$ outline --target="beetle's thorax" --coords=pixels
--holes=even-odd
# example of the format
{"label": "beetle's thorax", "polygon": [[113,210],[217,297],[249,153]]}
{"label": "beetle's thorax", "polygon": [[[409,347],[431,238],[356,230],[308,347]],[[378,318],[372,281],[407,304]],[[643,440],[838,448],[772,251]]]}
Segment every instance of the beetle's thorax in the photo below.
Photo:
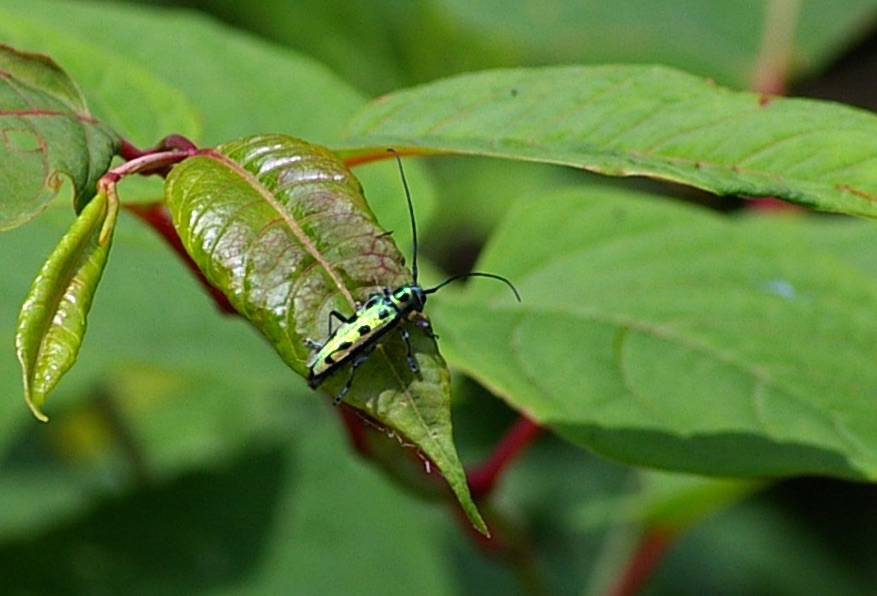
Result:
{"label": "beetle's thorax", "polygon": [[418,312],[423,310],[427,298],[426,294],[420,285],[416,283],[413,283],[408,285],[402,286],[386,294],[387,299],[391,301],[394,307],[398,312],[400,316],[404,316],[412,312]]}

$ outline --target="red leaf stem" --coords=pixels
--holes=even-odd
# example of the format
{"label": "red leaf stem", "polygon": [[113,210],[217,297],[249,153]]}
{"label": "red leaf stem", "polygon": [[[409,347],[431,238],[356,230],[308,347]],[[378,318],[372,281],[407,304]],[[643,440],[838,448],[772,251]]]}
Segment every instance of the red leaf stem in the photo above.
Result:
{"label": "red leaf stem", "polygon": [[663,530],[653,530],[643,536],[630,560],[619,576],[617,582],[606,592],[610,596],[632,596],[639,593],[650,577],[668,549],[676,538],[674,533]]}
{"label": "red leaf stem", "polygon": [[518,455],[524,451],[542,432],[542,428],[534,421],[522,415],[500,441],[487,459],[477,466],[468,470],[467,479],[473,498],[477,499],[485,497],[494,489],[502,474]]}

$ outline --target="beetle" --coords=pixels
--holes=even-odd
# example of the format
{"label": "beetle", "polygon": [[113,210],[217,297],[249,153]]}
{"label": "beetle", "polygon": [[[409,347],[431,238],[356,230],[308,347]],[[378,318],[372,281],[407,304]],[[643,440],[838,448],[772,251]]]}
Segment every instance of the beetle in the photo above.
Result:
{"label": "beetle", "polygon": [[[395,150],[389,149],[396,157],[406,198],[412,230],[412,282],[394,289],[385,286],[382,292],[373,294],[349,317],[335,310],[331,311],[329,317],[329,335],[322,343],[307,339],[306,343],[314,350],[307,362],[309,387],[316,389],[328,378],[349,363],[350,371],[346,383],[334,400],[335,405],[341,402],[351,387],[356,369],[365,363],[382,338],[397,328],[407,348],[406,358],[409,367],[414,374],[420,371],[412,351],[408,331],[403,322],[413,323],[420,328],[431,338],[437,338],[423,312],[427,297],[452,282],[469,277],[483,277],[495,279],[506,284],[520,303],[520,294],[513,284],[506,278],[493,273],[471,272],[450,277],[432,288],[423,288],[418,281],[418,247],[416,221],[409,188],[400,157]],[[338,327],[332,330],[332,318],[339,322]]]}

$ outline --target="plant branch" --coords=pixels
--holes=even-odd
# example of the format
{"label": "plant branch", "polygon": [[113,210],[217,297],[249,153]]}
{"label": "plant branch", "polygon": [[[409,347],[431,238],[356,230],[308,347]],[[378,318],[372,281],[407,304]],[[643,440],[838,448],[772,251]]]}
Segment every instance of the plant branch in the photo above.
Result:
{"label": "plant branch", "polygon": [[790,71],[791,56],[793,51],[795,30],[800,9],[800,0],[770,0],[767,4],[763,24],[761,44],[754,68],[753,80],[752,84],[755,91],[768,95],[781,95],[785,93]]}
{"label": "plant branch", "polygon": [[503,473],[508,467],[541,433],[543,429],[536,422],[522,415],[503,437],[485,461],[469,470],[467,476],[468,483],[473,496],[476,500],[482,499],[492,492]]}
{"label": "plant branch", "polygon": [[674,540],[676,534],[664,530],[654,529],[643,535],[633,554],[617,579],[614,585],[606,592],[607,596],[633,596],[639,593],[653,573],[655,569]]}

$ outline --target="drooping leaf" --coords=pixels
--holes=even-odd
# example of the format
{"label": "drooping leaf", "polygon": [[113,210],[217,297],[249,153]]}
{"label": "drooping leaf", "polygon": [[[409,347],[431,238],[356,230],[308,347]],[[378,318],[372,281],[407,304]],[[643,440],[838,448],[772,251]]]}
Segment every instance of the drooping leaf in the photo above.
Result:
{"label": "drooping leaf", "polygon": [[36,278],[20,311],[16,340],[17,355],[22,368],[25,398],[34,415],[42,421],[48,420],[41,410],[46,396],[75,362],[86,328],[88,314],[109,253],[117,214],[117,205],[100,192],[84,209],[47,260]]}
{"label": "drooping leaf", "polygon": [[[176,166],[167,179],[165,198],[183,245],[213,285],[225,292],[232,305],[264,334],[286,364],[303,377],[311,351],[305,339],[323,340],[329,333],[329,313],[334,310],[349,315],[371,294],[412,281],[399,250],[368,208],[359,182],[337,157],[324,148],[281,135],[265,135],[231,142],[193,157]],[[476,527],[485,528],[471,500],[451,434],[449,396],[449,374],[433,340],[414,329],[411,343],[421,371],[414,376],[405,359],[405,346],[397,332],[388,334],[357,372],[346,401],[410,440],[440,468]],[[334,398],[349,376],[346,366],[321,386]]]}
{"label": "drooping leaf", "polygon": [[870,113],[838,104],[812,100],[773,98],[721,88],[708,81],[669,68],[654,66],[597,66],[501,70],[463,75],[388,95],[372,103],[353,123],[350,132],[354,144],[473,154],[568,165],[612,176],[646,176],[690,185],[719,194],[778,197],[791,202],[822,210],[877,218],[877,117]]}
{"label": "drooping leaf", "polygon": [[15,227],[29,220],[45,207],[58,191],[65,176],[73,183],[76,210],[81,210],[86,199],[93,196],[98,178],[105,173],[119,141],[115,135],[92,118],[76,85],[57,64],[45,56],[20,52],[0,44],[0,230]]}
{"label": "drooping leaf", "polygon": [[578,190],[552,194],[516,205],[493,240],[482,268],[501,271],[517,284],[525,301],[522,305],[490,301],[487,287],[472,285],[468,300],[436,299],[431,310],[449,362],[467,371],[509,402],[572,441],[624,462],[702,474],[748,476],[818,474],[873,481],[877,476],[877,370],[872,363],[877,331],[877,284],[870,273],[809,248],[779,227],[737,225],[702,211],[607,190]]}

